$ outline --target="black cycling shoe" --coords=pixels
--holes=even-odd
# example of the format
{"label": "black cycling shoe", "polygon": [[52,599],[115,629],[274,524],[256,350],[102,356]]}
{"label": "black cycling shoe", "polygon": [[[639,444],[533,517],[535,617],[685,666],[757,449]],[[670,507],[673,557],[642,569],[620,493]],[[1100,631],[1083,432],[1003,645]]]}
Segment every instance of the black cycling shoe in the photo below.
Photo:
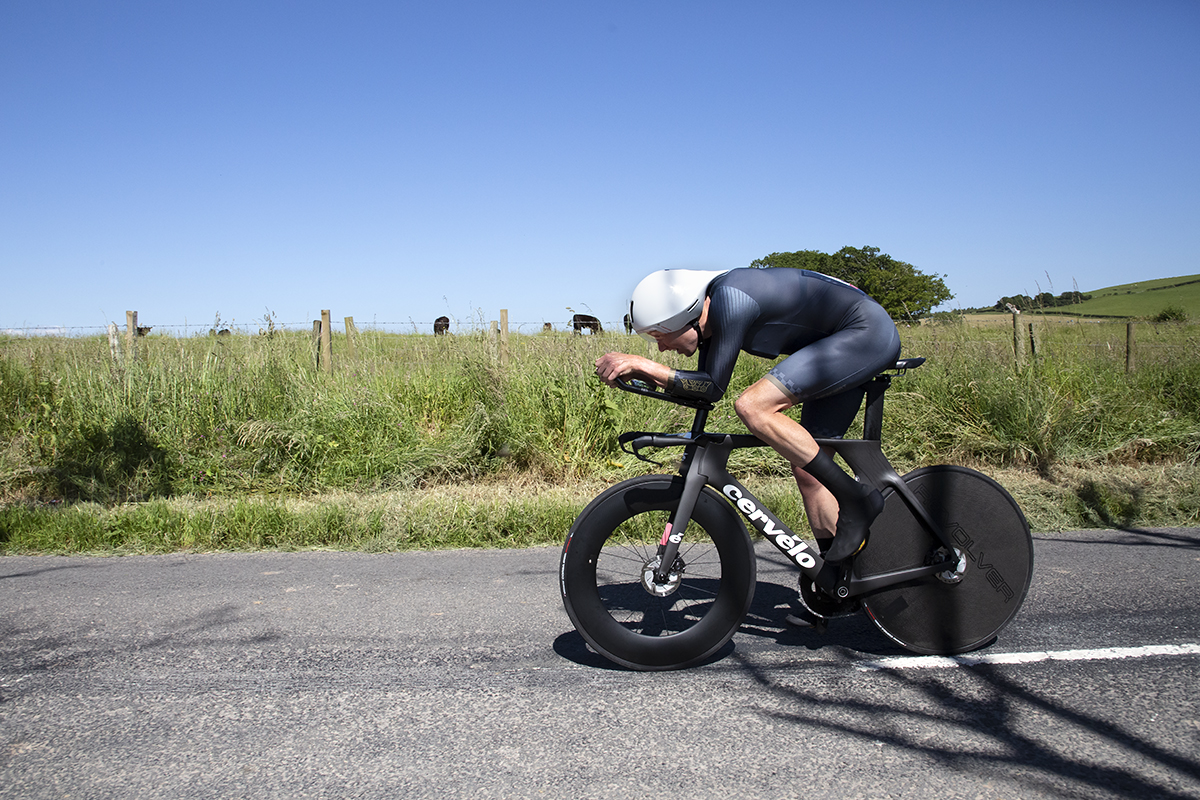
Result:
{"label": "black cycling shoe", "polygon": [[855,555],[866,546],[871,524],[884,508],[884,501],[881,494],[874,488],[859,484],[863,492],[856,503],[845,502],[839,497],[839,513],[835,537],[825,556],[826,561],[837,564]]}
{"label": "black cycling shoe", "polygon": [[820,451],[803,469],[818,480],[831,493],[838,503],[839,511],[835,535],[826,557],[827,561],[836,564],[854,555],[865,545],[871,523],[883,509],[884,502],[881,494],[871,486],[858,482],[840,468],[826,452]]}

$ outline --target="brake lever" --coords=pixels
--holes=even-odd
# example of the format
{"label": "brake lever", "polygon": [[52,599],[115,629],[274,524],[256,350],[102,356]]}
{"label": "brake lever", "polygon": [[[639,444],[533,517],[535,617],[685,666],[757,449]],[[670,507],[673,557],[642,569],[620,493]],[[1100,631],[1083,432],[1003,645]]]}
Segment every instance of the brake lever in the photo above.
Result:
{"label": "brake lever", "polygon": [[639,460],[656,466],[665,468],[664,464],[645,456],[640,453],[640,449],[636,443],[637,439],[653,435],[647,432],[636,431],[634,432],[627,432],[618,436],[618,442],[622,451],[633,456]]}

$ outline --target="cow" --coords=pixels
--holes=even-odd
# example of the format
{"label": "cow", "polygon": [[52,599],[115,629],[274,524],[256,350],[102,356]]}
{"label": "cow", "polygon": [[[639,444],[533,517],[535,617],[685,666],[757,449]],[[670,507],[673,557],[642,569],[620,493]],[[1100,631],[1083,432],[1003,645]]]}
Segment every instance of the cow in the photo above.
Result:
{"label": "cow", "polygon": [[449,318],[446,316],[440,316],[434,322],[434,335],[442,335],[446,334],[449,328],[450,322]]}
{"label": "cow", "polygon": [[553,332],[553,324],[546,321],[543,325],[543,333]]}
{"label": "cow", "polygon": [[136,335],[139,337],[143,337],[149,334],[152,329],[152,326],[138,326],[136,329]]}
{"label": "cow", "polygon": [[582,314],[575,314],[572,319],[571,323],[574,334],[582,334],[584,329],[590,330],[594,334],[602,333],[603,331],[600,321],[594,316]]}

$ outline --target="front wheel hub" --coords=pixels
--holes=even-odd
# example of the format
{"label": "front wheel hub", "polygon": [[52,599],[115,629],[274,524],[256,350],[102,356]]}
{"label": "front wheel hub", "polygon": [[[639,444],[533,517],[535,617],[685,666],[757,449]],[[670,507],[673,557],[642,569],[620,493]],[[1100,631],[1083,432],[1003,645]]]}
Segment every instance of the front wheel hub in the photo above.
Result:
{"label": "front wheel hub", "polygon": [[658,597],[666,597],[677,591],[682,581],[685,566],[682,560],[677,558],[667,576],[665,582],[658,582],[655,577],[662,560],[657,556],[644,565],[642,573],[642,583],[645,590],[649,593]]}

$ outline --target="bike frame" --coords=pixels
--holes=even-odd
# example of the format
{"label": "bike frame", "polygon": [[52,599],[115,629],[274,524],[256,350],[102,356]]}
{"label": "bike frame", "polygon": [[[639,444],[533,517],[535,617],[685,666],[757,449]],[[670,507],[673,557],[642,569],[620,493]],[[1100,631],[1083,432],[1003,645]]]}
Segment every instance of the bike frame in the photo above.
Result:
{"label": "bike frame", "polygon": [[850,466],[859,480],[868,482],[878,490],[891,489],[899,494],[919,522],[943,547],[945,556],[927,565],[859,577],[852,567],[839,567],[825,561],[815,547],[810,546],[726,469],[733,449],[768,446],[754,435],[708,433],[703,430],[712,405],[706,402],[676,398],[653,390],[621,383],[622,389],[697,409],[692,429],[688,434],[632,432],[618,437],[622,448],[644,461],[653,461],[640,454],[640,447],[685,447],[685,455],[679,470],[685,481],[680,502],[659,543],[655,581],[666,582],[687,529],[696,502],[704,486],[710,486],[723,495],[782,554],[829,595],[842,599],[862,595],[890,586],[927,577],[956,568],[960,557],[951,541],[884,456],[881,445],[883,395],[893,375],[881,373],[868,384],[863,440],[817,439],[819,446],[833,448]]}

